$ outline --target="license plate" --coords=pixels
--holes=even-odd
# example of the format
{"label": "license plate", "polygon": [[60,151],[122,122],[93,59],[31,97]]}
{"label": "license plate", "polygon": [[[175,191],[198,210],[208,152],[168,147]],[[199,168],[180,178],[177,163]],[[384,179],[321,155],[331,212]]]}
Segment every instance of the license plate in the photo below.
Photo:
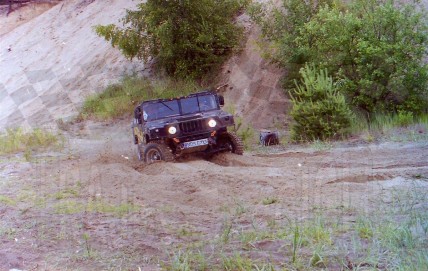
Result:
{"label": "license plate", "polygon": [[183,145],[185,149],[190,148],[201,146],[208,145],[208,139],[200,139],[202,140],[197,140],[188,142],[184,142]]}

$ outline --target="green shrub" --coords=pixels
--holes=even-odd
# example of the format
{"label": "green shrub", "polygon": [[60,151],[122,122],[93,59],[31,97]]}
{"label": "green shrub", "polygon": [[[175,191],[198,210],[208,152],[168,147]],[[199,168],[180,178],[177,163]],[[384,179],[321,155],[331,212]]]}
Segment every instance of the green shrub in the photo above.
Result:
{"label": "green shrub", "polygon": [[[255,141],[255,132],[254,128],[250,125],[243,125],[243,120],[240,116],[235,119],[236,124],[235,129],[236,134],[240,137],[246,150],[250,150],[253,143],[254,145]],[[232,107],[232,110],[227,112],[231,112],[231,114],[235,114],[235,111]]]}
{"label": "green shrub", "polygon": [[125,56],[131,59],[135,57],[146,62],[155,57],[158,63],[168,74],[182,78],[189,76],[195,78],[200,77],[223,61],[225,57],[235,49],[242,33],[242,28],[233,23],[233,19],[246,4],[248,0],[230,0],[226,1],[204,0],[170,1],[164,0],[148,0],[137,5],[139,9],[132,11],[128,9],[126,16],[122,19],[123,29],[113,24],[103,26],[99,25],[95,27],[96,33],[111,42],[112,46],[118,47]]}
{"label": "green shrub", "polygon": [[414,116],[412,112],[400,111],[399,111],[396,118],[396,124],[399,126],[403,126],[403,127],[411,125],[414,121]]}
{"label": "green shrub", "polygon": [[314,66],[307,66],[300,71],[303,78],[300,85],[295,81],[296,89],[290,92],[292,98],[293,106],[291,114],[295,122],[292,127],[292,138],[295,140],[311,140],[332,138],[346,134],[347,130],[350,126],[353,115],[345,100],[344,96],[338,92],[333,83],[332,79],[325,70],[318,71]]}

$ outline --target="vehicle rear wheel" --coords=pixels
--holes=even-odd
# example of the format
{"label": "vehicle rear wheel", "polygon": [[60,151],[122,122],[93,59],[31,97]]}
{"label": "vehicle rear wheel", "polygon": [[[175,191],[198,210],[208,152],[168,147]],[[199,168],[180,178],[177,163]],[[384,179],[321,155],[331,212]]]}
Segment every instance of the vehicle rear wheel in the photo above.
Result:
{"label": "vehicle rear wheel", "polygon": [[163,144],[154,143],[150,143],[145,146],[144,151],[144,159],[147,164],[150,164],[159,161],[164,161],[169,162],[174,160],[174,156],[172,153],[171,149],[167,146]]}

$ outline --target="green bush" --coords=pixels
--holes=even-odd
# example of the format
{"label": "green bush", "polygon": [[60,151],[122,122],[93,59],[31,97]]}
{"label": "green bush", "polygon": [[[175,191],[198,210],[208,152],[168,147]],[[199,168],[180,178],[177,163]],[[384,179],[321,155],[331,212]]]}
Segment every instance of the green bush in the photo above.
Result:
{"label": "green bush", "polygon": [[234,50],[238,44],[242,32],[242,28],[233,23],[233,19],[246,4],[248,0],[231,0],[225,1],[203,0],[170,1],[166,0],[148,0],[137,5],[138,9],[134,11],[128,10],[122,21],[122,28],[112,24],[103,26],[99,25],[95,27],[96,33],[111,42],[112,46],[118,47],[125,56],[131,59],[135,57],[147,61],[152,58],[156,58],[160,67],[164,68],[169,75],[183,78],[188,77],[198,78],[218,65],[224,60],[226,56]]}
{"label": "green bush", "polygon": [[428,106],[428,66],[426,62],[428,42],[428,30],[425,10],[417,0],[406,4],[400,1],[386,0],[366,0],[346,1],[350,4],[334,1],[311,1],[283,0],[283,8],[275,8],[270,12],[253,12],[253,17],[262,27],[264,36],[269,45],[265,48],[272,48],[272,59],[288,70],[288,77],[284,86],[290,87],[300,68],[306,63],[313,63],[322,68],[326,68],[340,86],[339,91],[344,94],[348,101],[360,110],[370,114],[377,112],[395,112],[402,110],[418,114],[424,112]]}
{"label": "green bush", "polygon": [[412,112],[400,111],[399,111],[397,115],[396,121],[396,125],[404,127],[411,125],[414,121],[414,117]]}
{"label": "green bush", "polygon": [[328,76],[326,70],[319,71],[313,66],[306,66],[300,72],[302,76],[301,84],[295,83],[297,88],[289,93],[292,98],[293,106],[291,114],[295,122],[292,127],[292,138],[295,140],[307,140],[326,139],[341,136],[347,133],[350,126],[353,115],[345,100],[344,96],[338,92],[333,83],[332,78]]}

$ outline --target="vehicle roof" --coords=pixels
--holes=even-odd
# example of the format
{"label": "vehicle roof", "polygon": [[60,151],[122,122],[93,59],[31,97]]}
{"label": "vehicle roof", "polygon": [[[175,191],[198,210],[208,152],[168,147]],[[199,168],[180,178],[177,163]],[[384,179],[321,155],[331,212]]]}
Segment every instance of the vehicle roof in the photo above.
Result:
{"label": "vehicle roof", "polygon": [[150,100],[146,100],[141,103],[141,105],[145,103],[162,102],[168,101],[177,100],[194,97],[197,96],[209,94],[216,94],[216,92],[214,91],[208,90],[204,90],[199,92],[189,94],[189,95],[177,97],[176,98],[154,99]]}

